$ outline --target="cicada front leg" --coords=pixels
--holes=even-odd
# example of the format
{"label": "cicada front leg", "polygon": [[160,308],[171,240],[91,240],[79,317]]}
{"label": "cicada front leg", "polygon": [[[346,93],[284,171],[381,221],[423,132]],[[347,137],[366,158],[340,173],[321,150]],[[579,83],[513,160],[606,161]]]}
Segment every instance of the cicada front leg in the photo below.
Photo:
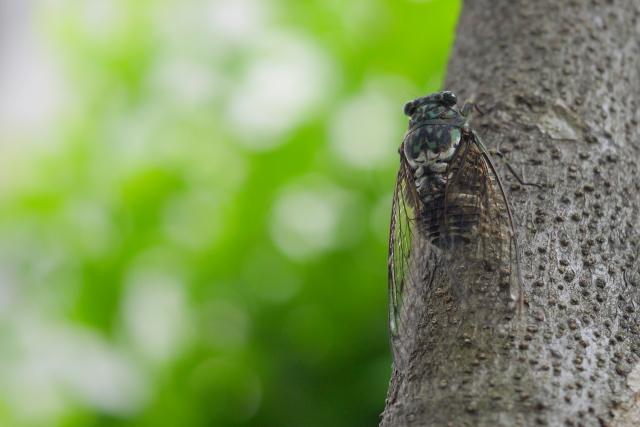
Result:
{"label": "cicada front leg", "polygon": [[479,108],[475,102],[471,100],[466,100],[463,106],[460,110],[460,112],[465,118],[469,119],[471,115],[472,111],[476,111],[480,116],[484,115],[484,114]]}

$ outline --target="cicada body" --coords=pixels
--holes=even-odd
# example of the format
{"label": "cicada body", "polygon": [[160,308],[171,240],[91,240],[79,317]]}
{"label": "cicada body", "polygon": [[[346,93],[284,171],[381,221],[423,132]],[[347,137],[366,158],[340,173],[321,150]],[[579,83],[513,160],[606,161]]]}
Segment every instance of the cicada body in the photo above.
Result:
{"label": "cicada body", "polygon": [[404,113],[410,117],[409,126],[400,148],[400,167],[397,178],[393,201],[389,247],[389,329],[394,362],[400,370],[404,370],[409,360],[423,306],[424,292],[423,273],[429,263],[439,261],[444,265],[451,284],[472,319],[493,324],[502,319],[511,317],[515,311],[522,311],[523,287],[516,233],[507,199],[489,154],[501,154],[494,150],[487,150],[476,132],[469,127],[468,117],[474,105],[468,100],[462,109],[455,108],[458,99],[452,92],[444,91],[410,101],[404,106]]}

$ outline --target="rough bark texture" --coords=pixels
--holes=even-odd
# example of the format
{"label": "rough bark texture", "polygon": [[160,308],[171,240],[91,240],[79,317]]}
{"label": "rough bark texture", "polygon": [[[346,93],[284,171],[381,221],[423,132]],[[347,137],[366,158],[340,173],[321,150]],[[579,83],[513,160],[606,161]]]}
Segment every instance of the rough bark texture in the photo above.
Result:
{"label": "rough bark texture", "polygon": [[427,268],[424,287],[425,310],[409,369],[404,375],[394,370],[381,426],[562,426],[640,426],[639,251],[640,180],[637,162],[640,151],[639,113],[640,93],[640,2],[631,0],[579,0],[558,2],[551,0],[468,0],[461,14],[445,88],[458,94],[459,99],[473,98],[486,115],[472,118],[472,125],[483,137],[486,144],[509,153],[511,164],[529,180],[546,184],[543,190],[521,188],[505,173],[503,180],[511,204],[521,249],[526,302],[523,316],[500,328],[466,322],[464,310],[453,299],[453,306],[448,307],[452,293],[445,279]]}

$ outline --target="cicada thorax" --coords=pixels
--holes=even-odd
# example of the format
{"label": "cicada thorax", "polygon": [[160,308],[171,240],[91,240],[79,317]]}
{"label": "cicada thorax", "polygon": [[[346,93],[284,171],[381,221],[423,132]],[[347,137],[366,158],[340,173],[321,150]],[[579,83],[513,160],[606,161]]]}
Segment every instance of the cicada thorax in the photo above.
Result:
{"label": "cicada thorax", "polygon": [[[483,182],[471,183],[468,189],[462,189],[474,177],[460,169],[462,156],[472,157],[473,153],[461,152],[462,132],[460,127],[444,124],[432,124],[428,122],[407,134],[404,143],[405,155],[412,168],[416,191],[421,202],[418,214],[427,241],[434,246],[442,248],[458,238],[469,240],[472,238],[471,233],[478,221],[475,199],[482,189],[476,187]],[[461,189],[456,198],[449,198],[454,180]]]}
{"label": "cicada thorax", "polygon": [[455,155],[461,139],[461,130],[455,126],[440,124],[425,124],[407,133],[403,146],[405,155],[411,167],[415,181],[416,189],[421,200],[428,202],[433,198],[444,194],[446,182],[446,171]]}

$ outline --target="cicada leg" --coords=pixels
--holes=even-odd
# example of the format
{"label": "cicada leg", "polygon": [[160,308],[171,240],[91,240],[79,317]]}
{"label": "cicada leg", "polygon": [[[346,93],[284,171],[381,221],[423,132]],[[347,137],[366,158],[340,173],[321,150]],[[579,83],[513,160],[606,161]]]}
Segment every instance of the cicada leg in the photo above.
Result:
{"label": "cicada leg", "polygon": [[540,188],[543,186],[537,183],[532,183],[524,182],[522,178],[521,178],[510,164],[505,157],[503,153],[496,149],[489,149],[488,151],[490,155],[495,155],[499,156],[502,161],[506,166],[519,183],[524,186],[534,186]]}
{"label": "cicada leg", "polygon": [[507,160],[503,153],[496,149],[487,149],[484,145],[478,134],[474,131],[472,131],[474,137],[481,148],[485,152],[492,155],[497,155],[520,184],[524,186],[534,186],[538,188],[542,188],[542,185],[535,183],[530,183],[526,182],[522,179],[511,165]]}
{"label": "cicada leg", "polygon": [[484,114],[479,108],[475,102],[471,100],[466,100],[463,106],[460,110],[461,114],[466,118],[470,118],[472,111],[476,111],[480,116],[484,115]]}

